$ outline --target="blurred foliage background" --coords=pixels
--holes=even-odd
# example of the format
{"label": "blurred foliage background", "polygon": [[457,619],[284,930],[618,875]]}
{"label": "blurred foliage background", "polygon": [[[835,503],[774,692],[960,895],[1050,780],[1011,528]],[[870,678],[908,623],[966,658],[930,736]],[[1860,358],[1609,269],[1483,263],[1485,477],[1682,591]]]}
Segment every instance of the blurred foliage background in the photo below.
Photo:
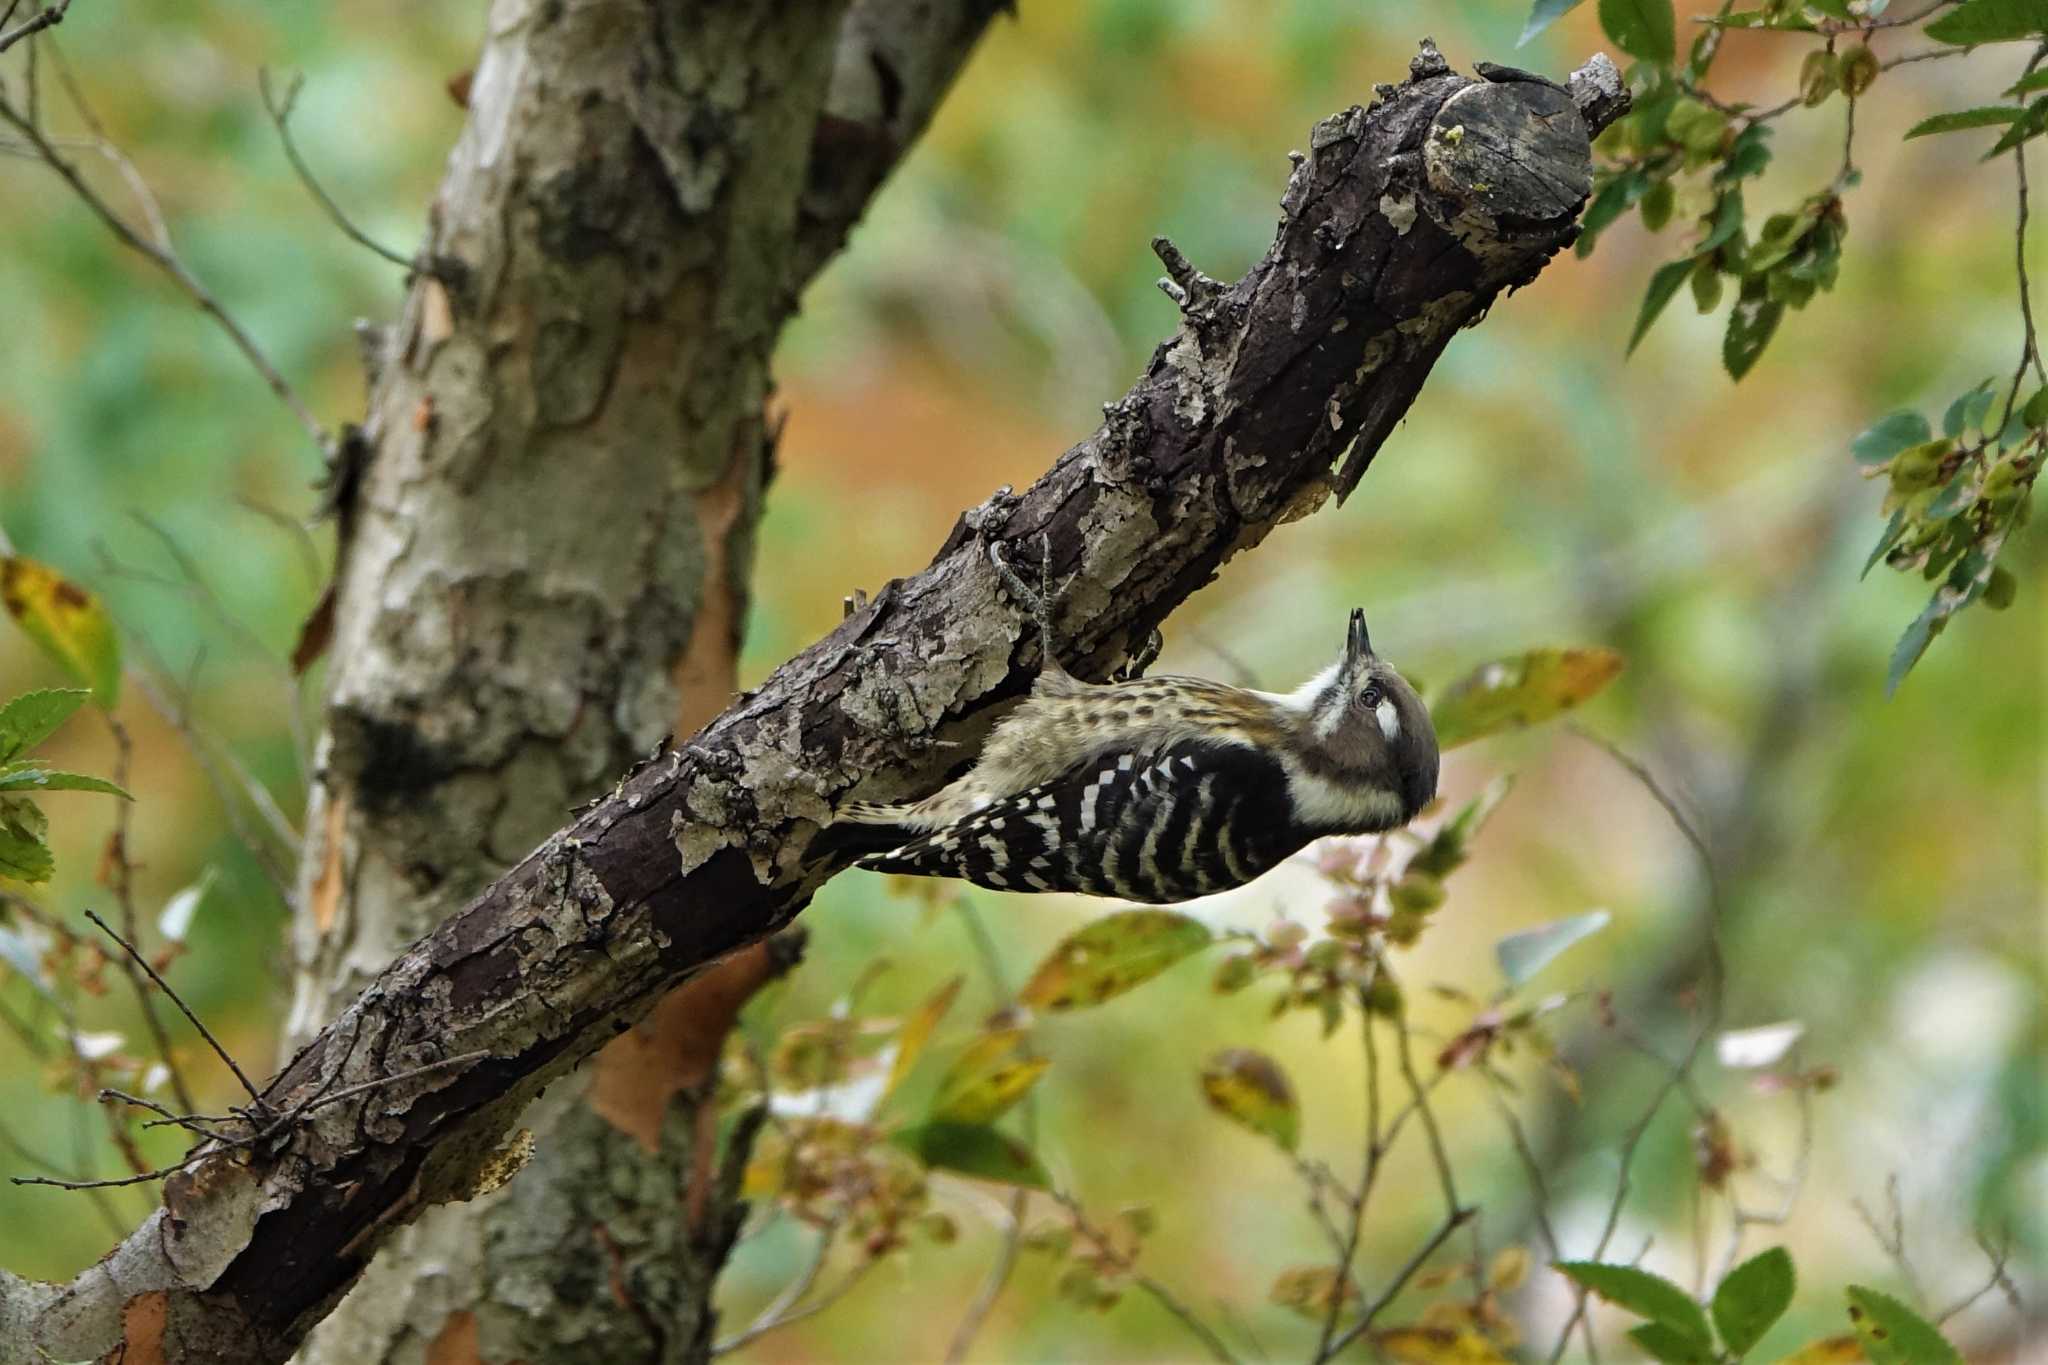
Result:
{"label": "blurred foliage background", "polygon": [[[1909,1288],[1859,1216],[1896,1176],[1912,1264],[1935,1307],[1984,1280],[1977,1229],[2015,1239],[2013,1274],[2037,1297],[2048,1255],[2048,1118],[2043,1101],[2041,536],[2025,534],[2018,608],[1960,617],[1892,701],[1882,698],[1887,652],[1926,594],[1894,574],[1857,581],[1881,489],[1856,477],[1846,442],[1875,416],[2009,373],[2017,343],[2010,171],[1899,133],[1925,114],[1981,102],[2013,81],[2023,53],[2001,50],[1888,72],[1858,108],[1862,152],[1839,288],[1794,316],[1739,388],[1721,373],[1718,324],[1681,300],[1631,360],[1622,355],[1648,273],[1676,249],[1627,220],[1588,259],[1563,258],[1456,343],[1350,503],[1284,529],[1178,614],[1160,666],[1289,688],[1339,645],[1346,608],[1366,605],[1376,643],[1412,675],[1439,684],[1480,659],[1546,643],[1611,645],[1629,668],[1581,721],[1643,759],[1694,814],[1722,862],[1728,1026],[1803,1022],[1802,1062],[1834,1066],[1791,1221],[1751,1237],[1793,1249],[1803,1293],[1772,1344],[1837,1330],[1841,1283]],[[925,139],[808,299],[778,363],[789,424],[762,538],[744,665],[749,682],[838,620],[843,595],[921,568],[962,507],[1033,476],[1088,429],[1176,322],[1146,242],[1163,231],[1209,274],[1232,279],[1269,241],[1288,162],[1315,120],[1400,77],[1425,25],[1457,67],[1490,58],[1560,75],[1603,44],[1589,5],[1518,51],[1526,4],[1488,0],[1415,8],[1375,0],[1035,0],[994,28]],[[294,683],[283,661],[321,583],[332,536],[293,529],[314,511],[318,453],[218,333],[31,160],[0,156],[0,527],[15,546],[101,591],[216,770],[232,754],[295,816],[319,682]],[[259,66],[307,73],[294,131],[329,188],[373,235],[409,251],[462,116],[442,87],[471,61],[480,9],[403,5],[220,7],[179,1],[138,9],[80,3],[60,32],[62,60],[154,191],[185,257],[333,425],[362,410],[352,320],[394,310],[400,272],[341,239],[293,179],[255,91]],[[1300,1355],[1300,1320],[1266,1301],[1275,1274],[1321,1254],[1298,1181],[1276,1151],[1206,1110],[1195,1075],[1211,1049],[1248,1044],[1277,1055],[1302,1091],[1304,1152],[1350,1170],[1359,1139],[1361,1057],[1302,1013],[1273,1023],[1258,991],[1220,997],[1192,963],[1133,995],[1041,1028],[1040,1149],[1061,1184],[1093,1208],[1152,1207],[1151,1272],[1279,1358]],[[1555,726],[1452,754],[1444,789],[1459,801],[1506,771],[1520,779],[1406,965],[1407,979],[1491,992],[1498,937],[1599,906],[1615,923],[1548,969],[1553,989],[1612,989],[1617,1012],[1676,1052],[1707,904],[1696,859],[1645,790],[1592,746]],[[174,980],[256,1075],[272,1065],[288,912],[230,822],[192,742],[131,686],[120,714],[137,734],[135,838],[145,910],[217,868]],[[756,1031],[820,1016],[879,958],[863,1009],[904,1010],[963,969],[973,1012],[999,1000],[960,923],[857,873],[834,882],[809,913],[810,960],[756,1007]],[[936,1358],[994,1251],[993,1197],[960,1184],[942,1191],[962,1237],[890,1261],[829,1313],[748,1347],[751,1359]],[[1660,1075],[1579,1009],[1555,1028],[1582,1101],[1520,1056],[1518,1110],[1547,1155],[1553,1213],[1567,1252],[1589,1251],[1614,1186],[1614,1149]],[[115,1171],[98,1115],[56,1087],[64,1041],[27,984],[1,967],[0,1166],[21,1167],[22,1148]],[[1096,1319],[1053,1294],[1054,1268],[1027,1259],[978,1345],[986,1359],[1178,1359],[1191,1343],[1139,1295]],[[1696,1228],[1716,1210],[1694,1181],[1692,1115],[1673,1105],[1647,1136],[1617,1248],[1691,1284]],[[1481,1086],[1448,1083],[1439,1110],[1489,1245],[1531,1244],[1529,1188]],[[110,1225],[79,1195],[0,1185],[0,1245],[16,1272],[65,1276],[107,1248]],[[1752,214],[1792,204],[1834,173],[1841,102],[1784,121]],[[1361,1253],[1374,1280],[1405,1259],[1439,1216],[1421,1149],[1401,1153]],[[1795,1106],[1707,1063],[1700,1082],[1765,1171],[1789,1172],[1798,1147]],[[1012,984],[1098,904],[976,897]],[[105,797],[50,797],[60,868],[46,902],[79,924],[110,817]],[[1287,870],[1199,912],[1218,925],[1317,924],[1327,892]],[[1800,42],[1735,33],[1716,73],[1730,99],[1795,93]],[[796,1273],[806,1241],[785,1221],[741,1248],[726,1290],[740,1320]],[[2019,1358],[2011,1310],[1995,1295],[1950,1326],[1993,1358]],[[16,632],[0,631],[0,697],[62,681]],[[48,751],[67,767],[109,771],[107,731],[82,717]],[[1563,1282],[1538,1273],[1511,1303],[1532,1332],[1562,1320]],[[115,991],[81,1006],[89,1027],[133,1034],[129,1004]],[[1418,1025],[1449,1035],[1471,1009],[1417,992]],[[104,1212],[133,1221],[156,1195],[115,1190]],[[231,1083],[192,1050],[205,1099],[227,1100]],[[93,182],[131,204],[114,166],[93,164]]]}

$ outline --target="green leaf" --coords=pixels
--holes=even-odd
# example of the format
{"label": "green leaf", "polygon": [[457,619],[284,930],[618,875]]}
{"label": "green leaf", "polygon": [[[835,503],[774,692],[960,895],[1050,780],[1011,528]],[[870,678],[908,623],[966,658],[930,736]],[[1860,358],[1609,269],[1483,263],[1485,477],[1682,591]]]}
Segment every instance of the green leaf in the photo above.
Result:
{"label": "green leaf", "polygon": [[15,823],[0,818],[0,878],[9,878],[34,885],[47,881],[54,868],[54,860],[48,847],[36,833]]}
{"label": "green leaf", "polygon": [[1413,856],[1407,866],[1408,871],[1419,871],[1440,879],[1447,877],[1467,859],[1470,841],[1510,791],[1514,780],[1511,773],[1496,778],[1475,798],[1462,807],[1454,817],[1439,827],[1429,843]]}
{"label": "green leaf", "polygon": [[2025,38],[2048,31],[2048,9],[2038,0],[1966,0],[1963,4],[1927,25],[1923,31],[1928,38],[1955,45],[1966,45]]}
{"label": "green leaf", "polygon": [[1797,1283],[1792,1259],[1782,1247],[1773,1247],[1745,1261],[1729,1273],[1716,1290],[1711,1305],[1713,1321],[1726,1348],[1739,1357],[1752,1350],[1790,1305]]}
{"label": "green leaf", "polygon": [[1440,747],[1446,750],[1509,729],[1543,722],[1594,697],[1614,679],[1624,666],[1622,656],[1609,648],[1542,648],[1483,664],[1451,684],[1435,697],[1430,708]]}
{"label": "green leaf", "polygon": [[1894,511],[1884,531],[1870,553],[1859,575],[1859,579],[1866,578],[1871,570],[1896,544],[1905,525],[1906,510],[1902,507]]}
{"label": "green leaf", "polygon": [[38,744],[55,732],[91,695],[88,691],[77,689],[50,689],[24,694],[0,707],[0,763],[5,763]]}
{"label": "green leaf", "polygon": [[1579,4],[1582,0],[1535,0],[1516,45],[1524,46]]}
{"label": "green leaf", "polygon": [[1631,1329],[1627,1334],[1649,1358],[1667,1365],[1713,1365],[1715,1358],[1710,1348],[1688,1337],[1678,1330],[1662,1322],[1648,1322]]}
{"label": "green leaf", "polygon": [[1852,17],[1848,8],[1848,0],[1805,0],[1806,6],[1841,21],[1849,21]]}
{"label": "green leaf", "polygon": [[1675,57],[1675,20],[1671,0],[1600,0],[1599,14],[1602,27],[1611,39],[1628,55],[1660,65],[1669,65]]}
{"label": "green leaf", "polygon": [[1667,1326],[1686,1340],[1711,1351],[1712,1337],[1704,1311],[1683,1289],[1661,1277],[1634,1267],[1590,1262],[1561,1262],[1554,1267],[1601,1298],[1633,1314]]}
{"label": "green leaf", "polygon": [[1652,276],[1625,353],[1631,354],[1651,326],[1694,269],[1694,262],[1690,257],[1661,266]]}
{"label": "green leaf", "polygon": [[1059,1011],[1096,1006],[1138,986],[1213,942],[1213,932],[1196,919],[1170,910],[1146,909],[1117,912],[1097,919],[1066,939],[1044,960],[1019,995],[1020,1002],[1035,1008]]}
{"label": "green leaf", "polygon": [[1708,233],[1695,250],[1695,256],[1705,256],[1740,235],[1744,221],[1744,204],[1741,190],[1738,184],[1723,193],[1717,202],[1713,221]]}
{"label": "green leaf", "polygon": [[2019,117],[2021,110],[2014,106],[1999,105],[1977,107],[1930,116],[1915,124],[1904,136],[1905,140],[1941,133],[2009,124]]}
{"label": "green leaf", "polygon": [[2004,92],[2007,96],[2012,97],[2048,89],[2048,67],[2043,67],[2024,76]]}
{"label": "green leaf", "polygon": [[2048,130],[2048,96],[2029,105],[2021,117],[2015,120],[1982,159],[1989,160],[2015,148]]}
{"label": "green leaf", "polygon": [[111,621],[96,597],[42,564],[17,556],[0,558],[0,602],[26,634],[78,680],[89,686],[98,705],[111,710],[118,697],[121,672],[120,646]]}
{"label": "green leaf", "polygon": [[129,793],[114,783],[97,778],[43,767],[31,761],[21,761],[0,766],[0,792],[86,791],[113,795],[132,800]]}
{"label": "green leaf", "polygon": [[1946,618],[1947,613],[1941,609],[1941,598],[1939,592],[1926,608],[1907,628],[1895,646],[1887,671],[1886,697],[1894,695],[1904,679],[1921,657]]}
{"label": "green leaf", "polygon": [[889,1140],[928,1167],[1010,1185],[1043,1190],[1051,1187],[1049,1174],[1027,1146],[986,1126],[947,1122],[932,1122],[895,1133]]}
{"label": "green leaf", "polygon": [[1943,434],[1951,438],[1959,437],[1966,429],[1981,427],[1993,400],[1993,379],[1987,378],[1972,389],[1957,397],[1945,412],[1942,424]]}
{"label": "green leaf", "polygon": [[1290,1153],[1297,1149],[1299,1134],[1299,1111],[1295,1094],[1282,1068],[1266,1054],[1247,1049],[1227,1049],[1213,1054],[1201,1073],[1201,1086],[1210,1107],[1255,1133],[1268,1138]]}
{"label": "green leaf", "polygon": [[941,1081],[929,1114],[932,1121],[966,1125],[985,1125],[993,1122],[1021,1099],[1040,1078],[1050,1064],[1049,1059],[1028,1055],[1029,1037],[1024,1029],[1010,1028],[991,1031],[975,1039],[951,1065]]}
{"label": "green leaf", "polygon": [[1850,1318],[1872,1365],[1962,1365],[1962,1357],[1937,1329],[1900,1301],[1873,1289],[1851,1285],[1847,1291]]}
{"label": "green leaf", "polygon": [[1929,442],[1933,434],[1927,419],[1915,411],[1899,411],[1888,415],[1860,434],[1852,441],[1850,449],[1857,463],[1869,465],[1882,465],[1906,449]]}
{"label": "green leaf", "polygon": [[2026,427],[2038,429],[2048,426],[2048,387],[2043,387],[2034,393],[2021,408],[2020,413],[2021,420]]}
{"label": "green leaf", "polygon": [[1501,938],[1494,947],[1500,970],[1511,988],[1519,988],[1550,962],[1574,944],[1606,927],[1612,918],[1607,910],[1597,910]]}
{"label": "green leaf", "polygon": [[1722,349],[1724,366],[1731,378],[1738,381],[1749,372],[1767,345],[1783,315],[1784,304],[1768,299],[1768,289],[1761,279],[1753,277],[1746,281],[1736,304],[1731,311]]}

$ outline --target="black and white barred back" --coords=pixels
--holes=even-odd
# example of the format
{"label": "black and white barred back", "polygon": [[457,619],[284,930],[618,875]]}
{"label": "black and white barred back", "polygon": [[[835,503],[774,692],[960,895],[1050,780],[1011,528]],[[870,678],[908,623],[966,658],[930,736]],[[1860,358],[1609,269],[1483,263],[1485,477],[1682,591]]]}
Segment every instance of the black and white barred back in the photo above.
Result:
{"label": "black and white barred back", "polygon": [[858,865],[881,872],[954,877],[997,890],[1074,892],[1156,903],[1180,901],[1243,885],[1320,836],[1385,831],[1411,820],[1435,795],[1438,749],[1427,708],[1400,674],[1372,653],[1361,612],[1353,612],[1343,656],[1292,694],[1272,694],[1191,677],[1149,677],[1094,684],[1067,675],[1050,653],[1029,697],[997,725],[972,769],[921,800],[892,804],[848,803],[832,822],[865,853]]}
{"label": "black and white barred back", "polygon": [[1176,903],[1241,885],[1282,862],[1314,836],[1283,817],[1288,799],[1286,772],[1272,757],[1239,744],[1184,741],[1158,752],[1106,752],[1083,766],[983,807],[958,822],[861,860],[861,866],[884,873],[954,877],[995,890],[1076,892],[1149,903]]}

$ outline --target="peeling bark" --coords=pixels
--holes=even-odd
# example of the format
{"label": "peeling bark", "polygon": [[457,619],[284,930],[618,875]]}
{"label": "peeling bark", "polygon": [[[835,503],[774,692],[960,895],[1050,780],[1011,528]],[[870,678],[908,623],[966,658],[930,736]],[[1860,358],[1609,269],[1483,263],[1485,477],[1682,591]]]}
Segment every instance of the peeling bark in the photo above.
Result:
{"label": "peeling bark", "polygon": [[[1052,572],[1073,577],[1055,626],[1076,672],[1117,662],[1226,559],[1355,485],[1451,338],[1569,242],[1590,181],[1589,139],[1624,103],[1613,65],[1598,57],[1565,89],[1499,69],[1481,83],[1453,74],[1427,44],[1403,85],[1317,126],[1291,177],[1273,247],[1239,282],[1221,286],[1162,250],[1184,308],[1181,326],[1099,428],[1021,494],[1000,493],[964,515],[925,572],[886,585],[873,601],[725,711],[684,748],[659,753],[380,973],[272,1081],[266,1094],[283,1109],[345,1086],[446,1059],[464,1059],[321,1108],[264,1150],[219,1154],[167,1183],[164,1210],[51,1303],[1,1306],[33,1317],[33,1343],[64,1357],[97,1354],[120,1343],[122,1308],[161,1291],[167,1359],[281,1360],[345,1290],[389,1233],[428,1205],[469,1197],[526,1101],[648,1010],[677,981],[786,924],[848,859],[819,828],[842,798],[888,799],[933,786],[1005,703],[1023,695],[1035,671],[1036,633],[994,580],[987,544],[1049,542]],[[603,1149],[586,1146],[569,1160],[602,1161]]]}

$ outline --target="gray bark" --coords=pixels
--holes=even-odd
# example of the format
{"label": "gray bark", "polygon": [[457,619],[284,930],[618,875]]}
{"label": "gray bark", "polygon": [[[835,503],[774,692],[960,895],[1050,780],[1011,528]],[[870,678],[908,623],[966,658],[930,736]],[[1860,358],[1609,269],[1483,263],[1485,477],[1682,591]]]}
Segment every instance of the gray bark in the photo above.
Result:
{"label": "gray bark", "polygon": [[1182,325],[1100,427],[1022,495],[1000,494],[964,515],[927,570],[884,591],[677,750],[657,755],[372,979],[267,1088],[283,1110],[348,1085],[443,1063],[307,1114],[251,1153],[217,1155],[167,1183],[164,1211],[50,1304],[30,1304],[36,1342],[66,1357],[105,1351],[148,1331],[170,1358],[273,1362],[293,1350],[395,1229],[428,1206],[467,1198],[502,1173],[501,1143],[525,1104],[696,970],[787,923],[848,858],[819,829],[841,798],[885,799],[929,787],[1034,675],[1035,633],[997,585],[986,547],[1008,541],[1021,559],[1045,537],[1054,574],[1072,577],[1056,622],[1067,663],[1081,672],[1117,662],[1228,557],[1355,485],[1451,338],[1569,242],[1590,181],[1589,137],[1622,107],[1614,67],[1598,58],[1566,90],[1501,69],[1470,82],[1426,46],[1403,85],[1318,125],[1289,182],[1274,246],[1239,282],[1222,286],[1163,250],[1184,305]]}
{"label": "gray bark", "polygon": [[[296,993],[288,1032],[301,1043],[408,945],[456,910],[665,734],[693,731],[728,702],[772,434],[764,421],[770,351],[795,300],[923,125],[992,13],[976,0],[788,0],[777,5],[499,2],[469,89],[471,115],[434,205],[430,256],[459,272],[417,282],[399,326],[378,342],[379,376],[365,424],[367,467],[346,506],[326,718],[301,880]],[[698,1122],[708,1085],[685,1077],[676,1037],[695,1010],[680,998],[624,1058],[640,1098],[630,1112],[592,1102],[612,1057],[556,1087],[518,1121],[535,1136],[533,1170],[518,1184],[431,1211],[400,1232],[301,1353],[308,1365],[458,1359],[700,1359],[711,1331],[710,1292],[737,1218],[731,1195],[678,1219],[678,1191],[710,1182],[712,1129]]]}

